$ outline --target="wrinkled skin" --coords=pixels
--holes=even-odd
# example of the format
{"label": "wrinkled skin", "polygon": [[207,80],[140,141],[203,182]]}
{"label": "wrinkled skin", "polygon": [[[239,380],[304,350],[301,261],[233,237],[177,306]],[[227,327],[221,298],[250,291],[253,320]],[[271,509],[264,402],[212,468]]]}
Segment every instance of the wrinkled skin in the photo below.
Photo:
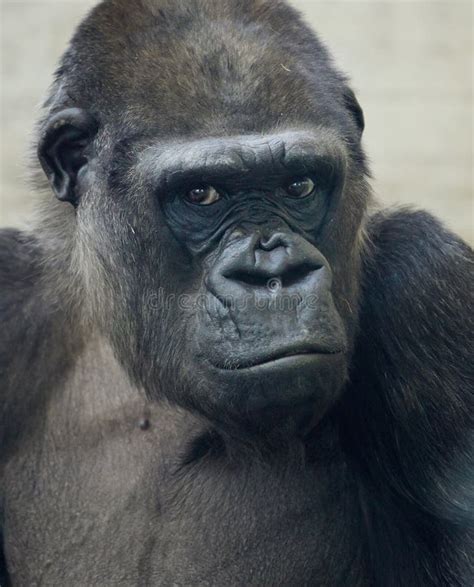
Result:
{"label": "wrinkled skin", "polygon": [[0,457],[1,583],[16,585],[472,585],[474,485],[473,448],[473,254],[469,248],[426,213],[407,211],[367,213],[371,198],[361,137],[365,123],[358,101],[318,40],[287,4],[262,0],[105,0],[78,29],[58,71],[39,126],[37,151],[44,176],[37,185],[46,192],[38,225],[32,232],[0,231]]}

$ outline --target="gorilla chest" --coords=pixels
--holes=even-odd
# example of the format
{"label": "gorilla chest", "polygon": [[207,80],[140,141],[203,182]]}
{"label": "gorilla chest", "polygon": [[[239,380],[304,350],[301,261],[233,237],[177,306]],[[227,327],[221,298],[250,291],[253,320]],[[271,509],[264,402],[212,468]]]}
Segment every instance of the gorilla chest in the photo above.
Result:
{"label": "gorilla chest", "polygon": [[122,408],[121,417],[84,422],[75,428],[52,425],[56,420],[48,415],[46,425],[18,457],[10,463],[6,477],[6,554],[14,584],[123,585],[333,585],[350,578],[349,584],[358,584],[363,571],[360,542],[354,535],[354,507],[346,476],[339,465],[306,464],[301,443],[291,444],[281,453],[266,459],[250,448],[237,455],[190,449],[190,440],[183,431],[200,436],[202,423],[169,407],[150,407],[141,401]]}

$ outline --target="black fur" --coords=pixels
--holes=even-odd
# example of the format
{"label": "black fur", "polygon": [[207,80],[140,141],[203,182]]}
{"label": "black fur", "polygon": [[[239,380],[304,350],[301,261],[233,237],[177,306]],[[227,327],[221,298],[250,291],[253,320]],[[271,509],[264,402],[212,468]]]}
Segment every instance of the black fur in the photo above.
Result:
{"label": "black fur", "polygon": [[[285,2],[264,0],[105,0],[79,28],[61,64],[39,128],[38,151],[52,189],[45,192],[40,222],[31,232],[0,230],[0,545],[1,585],[183,585],[471,586],[474,581],[474,431],[473,312],[474,258],[471,249],[428,214],[404,209],[367,214],[371,197],[365,156],[360,141],[365,117],[345,78],[333,67],[327,50]],[[292,253],[281,273],[302,298],[315,289],[319,303],[316,308],[300,307],[297,319],[290,311],[206,309],[176,303],[180,294],[193,301],[230,286],[238,298],[246,288],[268,298],[260,284],[282,260],[263,254],[280,248]],[[323,349],[259,371],[261,361],[291,341],[319,344]],[[181,197],[198,184],[215,182],[224,195],[216,207],[196,208]],[[295,174],[315,178],[314,194],[298,201],[280,191]],[[267,246],[278,231],[279,247]]]}

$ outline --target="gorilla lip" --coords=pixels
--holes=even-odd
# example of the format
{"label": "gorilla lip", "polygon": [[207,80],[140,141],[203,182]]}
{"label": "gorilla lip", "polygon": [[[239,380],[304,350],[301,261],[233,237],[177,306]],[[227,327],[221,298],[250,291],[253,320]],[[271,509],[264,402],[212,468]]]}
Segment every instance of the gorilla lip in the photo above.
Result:
{"label": "gorilla lip", "polygon": [[343,354],[344,350],[336,348],[332,349],[328,348],[318,348],[306,348],[282,350],[271,354],[253,359],[231,362],[227,365],[221,366],[217,366],[218,369],[226,371],[239,371],[261,367],[283,362],[288,362],[303,358],[336,357]]}

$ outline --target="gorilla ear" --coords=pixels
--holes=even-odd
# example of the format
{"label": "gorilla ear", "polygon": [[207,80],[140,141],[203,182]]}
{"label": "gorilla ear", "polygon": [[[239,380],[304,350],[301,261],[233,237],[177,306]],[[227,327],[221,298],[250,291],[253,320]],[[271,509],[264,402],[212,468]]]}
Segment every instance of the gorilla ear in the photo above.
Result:
{"label": "gorilla ear", "polygon": [[49,120],[40,140],[38,148],[38,156],[41,164],[58,199],[62,201],[67,201],[77,207],[79,197],[77,190],[77,180],[79,172],[88,165],[86,150],[97,133],[99,123],[87,112],[78,108],[72,108],[61,111]]}
{"label": "gorilla ear", "polygon": [[344,101],[346,106],[353,116],[362,135],[365,127],[365,123],[363,111],[353,91],[347,86],[344,91]]}

